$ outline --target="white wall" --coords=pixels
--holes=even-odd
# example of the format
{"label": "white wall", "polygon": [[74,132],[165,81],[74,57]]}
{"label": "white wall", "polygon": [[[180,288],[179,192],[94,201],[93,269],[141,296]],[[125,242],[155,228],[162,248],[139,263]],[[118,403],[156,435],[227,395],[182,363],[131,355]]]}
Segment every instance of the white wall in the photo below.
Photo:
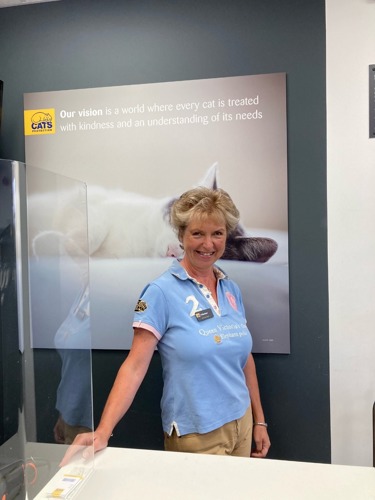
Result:
{"label": "white wall", "polygon": [[326,0],[327,28],[327,118],[328,147],[327,164],[328,196],[328,235],[330,354],[332,452],[332,463],[372,466],[372,406],[375,400],[375,138],[369,140],[369,127],[368,66],[375,63],[375,0]]}

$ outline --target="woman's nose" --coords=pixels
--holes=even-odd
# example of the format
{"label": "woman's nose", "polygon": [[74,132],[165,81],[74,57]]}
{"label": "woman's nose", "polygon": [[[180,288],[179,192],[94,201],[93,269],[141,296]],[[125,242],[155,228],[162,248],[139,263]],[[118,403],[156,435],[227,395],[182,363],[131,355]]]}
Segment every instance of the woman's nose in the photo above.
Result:
{"label": "woman's nose", "polygon": [[212,236],[206,236],[204,239],[203,244],[205,248],[210,249],[213,247],[213,241],[211,237]]}

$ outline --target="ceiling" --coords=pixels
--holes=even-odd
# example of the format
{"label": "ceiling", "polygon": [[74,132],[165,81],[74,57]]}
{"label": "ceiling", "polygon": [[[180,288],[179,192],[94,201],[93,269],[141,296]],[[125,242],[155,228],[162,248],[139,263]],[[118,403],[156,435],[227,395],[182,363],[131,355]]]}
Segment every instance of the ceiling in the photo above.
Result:
{"label": "ceiling", "polygon": [[19,6],[21,6],[36,3],[41,3],[55,1],[60,1],[58,0],[0,0],[0,8]]}

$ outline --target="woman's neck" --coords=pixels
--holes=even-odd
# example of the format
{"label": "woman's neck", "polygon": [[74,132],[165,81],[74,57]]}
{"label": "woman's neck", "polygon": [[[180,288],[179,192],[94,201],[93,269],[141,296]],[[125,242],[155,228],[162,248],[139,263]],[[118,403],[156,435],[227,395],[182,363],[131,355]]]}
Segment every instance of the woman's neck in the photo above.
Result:
{"label": "woman's neck", "polygon": [[204,284],[207,286],[216,283],[216,276],[214,272],[214,267],[212,266],[208,268],[201,269],[197,269],[191,266],[189,262],[182,259],[180,262],[186,271],[189,276],[193,278],[199,282]]}

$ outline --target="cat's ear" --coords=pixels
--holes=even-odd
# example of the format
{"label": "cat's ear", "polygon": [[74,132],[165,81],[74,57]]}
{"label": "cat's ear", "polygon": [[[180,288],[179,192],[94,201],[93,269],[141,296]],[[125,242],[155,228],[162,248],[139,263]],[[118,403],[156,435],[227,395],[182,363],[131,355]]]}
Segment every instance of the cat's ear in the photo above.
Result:
{"label": "cat's ear", "polygon": [[205,175],[199,184],[201,186],[208,187],[206,188],[213,189],[217,189],[218,187],[218,164],[216,161],[207,171]]}

